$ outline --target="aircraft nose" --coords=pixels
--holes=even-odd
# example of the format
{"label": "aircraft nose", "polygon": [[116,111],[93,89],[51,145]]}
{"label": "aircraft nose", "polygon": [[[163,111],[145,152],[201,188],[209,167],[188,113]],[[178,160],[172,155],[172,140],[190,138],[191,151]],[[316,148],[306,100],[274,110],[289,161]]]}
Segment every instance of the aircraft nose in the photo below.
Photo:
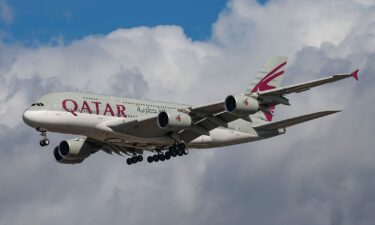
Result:
{"label": "aircraft nose", "polygon": [[37,116],[38,112],[34,111],[26,110],[23,114],[23,121],[30,126],[34,126],[32,125],[35,124],[37,120]]}

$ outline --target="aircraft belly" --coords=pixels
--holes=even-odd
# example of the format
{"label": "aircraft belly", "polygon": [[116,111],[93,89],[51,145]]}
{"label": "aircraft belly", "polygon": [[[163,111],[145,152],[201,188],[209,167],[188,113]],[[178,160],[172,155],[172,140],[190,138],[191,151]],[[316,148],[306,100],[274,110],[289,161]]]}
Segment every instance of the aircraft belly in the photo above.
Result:
{"label": "aircraft belly", "polygon": [[46,111],[41,113],[37,116],[42,116],[41,121],[36,123],[34,127],[40,127],[48,130],[49,131],[69,134],[73,134],[82,135],[94,138],[100,141],[122,145],[134,145],[138,143],[144,145],[149,144],[162,145],[166,145],[173,144],[173,140],[167,137],[149,138],[144,138],[132,136],[116,132],[114,132],[104,124],[108,121],[115,119],[109,116],[105,116],[93,114],[79,114],[75,116],[69,112],[53,111]]}
{"label": "aircraft belly", "polygon": [[210,136],[204,135],[201,136],[195,139],[191,142],[190,142],[188,146],[192,148],[210,148],[230,145],[237,144],[245,143],[261,139],[261,137],[260,137],[256,134],[247,133],[238,131],[226,129],[215,129],[211,131],[210,132]]}
{"label": "aircraft belly", "polygon": [[[93,114],[79,114],[76,116],[69,112],[53,111],[46,111],[42,113],[43,115],[43,121],[37,125],[50,131],[71,134],[76,134],[88,136],[107,143],[111,143],[126,146],[140,146],[144,147],[149,146],[166,146],[174,144],[174,140],[166,136],[153,138],[148,138],[133,136],[117,132],[115,132],[106,125],[108,121],[113,120],[113,117]],[[188,147],[193,148],[209,148],[237,144],[244,143],[260,139],[259,135],[228,129],[222,129],[218,128],[210,131],[210,135],[203,135],[188,143]]]}

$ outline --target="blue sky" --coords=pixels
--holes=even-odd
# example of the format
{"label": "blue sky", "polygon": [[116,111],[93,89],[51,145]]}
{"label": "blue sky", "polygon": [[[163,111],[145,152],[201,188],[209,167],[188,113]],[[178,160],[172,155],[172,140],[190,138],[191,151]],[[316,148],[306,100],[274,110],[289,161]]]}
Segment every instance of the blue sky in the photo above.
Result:
{"label": "blue sky", "polygon": [[[128,28],[138,26],[154,26],[162,24],[172,24],[181,26],[189,37],[195,40],[204,40],[210,37],[212,24],[216,21],[219,14],[226,6],[227,0],[204,1],[192,0],[161,0],[157,1],[137,0],[116,1],[82,0],[78,1],[72,0],[37,0],[33,1],[15,0],[6,2],[11,8],[14,15],[13,22],[7,24],[3,21],[0,22],[0,29],[7,33],[5,40],[6,42],[20,41],[26,43],[31,43],[36,41],[41,43],[48,42],[54,37],[63,37],[68,42],[74,39],[78,39],[88,34],[104,34],[112,31],[118,28]],[[259,0],[259,2],[264,4],[265,0]]]}

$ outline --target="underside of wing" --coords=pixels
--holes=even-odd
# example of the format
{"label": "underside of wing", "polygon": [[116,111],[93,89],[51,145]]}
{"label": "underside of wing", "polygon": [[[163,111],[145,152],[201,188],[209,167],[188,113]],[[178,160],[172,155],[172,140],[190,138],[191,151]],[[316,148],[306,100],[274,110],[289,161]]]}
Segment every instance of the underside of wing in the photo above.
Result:
{"label": "underside of wing", "polygon": [[188,142],[202,135],[209,135],[209,131],[221,126],[223,127],[227,127],[229,123],[236,120],[241,118],[246,119],[245,117],[241,117],[237,115],[230,113],[225,110],[224,101],[220,102],[217,102],[210,104],[195,107],[191,107],[182,110],[190,115],[192,119],[192,125],[189,129],[185,129],[180,132],[179,133],[180,138],[186,142]]}
{"label": "underside of wing", "polygon": [[[106,123],[106,127],[110,128],[112,131],[133,136],[145,138],[154,138],[166,136],[171,136],[171,134],[176,134],[175,137],[184,141],[184,142],[188,142],[202,135],[209,135],[209,131],[210,131],[220,126],[228,126],[228,123],[241,118],[233,114],[225,111],[224,101],[200,106],[183,108],[176,111],[168,111],[163,114],[168,114],[170,120],[167,119],[169,122],[173,120],[178,119],[178,122],[182,122],[181,118],[188,117],[191,119],[191,125],[180,129],[178,127],[173,130],[163,129],[158,122],[158,115],[154,115],[146,117],[142,117],[131,120],[123,119],[119,119],[112,121]],[[174,118],[178,116],[179,118]]]}
{"label": "underside of wing", "polygon": [[118,132],[120,133],[138,137],[149,138],[160,137],[164,136],[169,132],[160,128],[157,123],[157,115],[151,115],[153,116],[142,117],[132,120],[123,120],[125,119],[112,121],[107,123],[107,126],[113,130],[114,132]]}
{"label": "underside of wing", "polygon": [[309,121],[315,119],[332,114],[333,114],[341,111],[338,110],[335,110],[331,111],[325,111],[317,112],[292,118],[280,121],[268,123],[263,125],[261,125],[254,127],[255,130],[262,131],[267,131],[274,130],[282,128],[286,128],[292,126]]}
{"label": "underside of wing", "polygon": [[113,154],[114,153],[121,156],[127,155],[130,156],[134,154],[134,153],[138,154],[142,154],[143,152],[143,150],[141,149],[119,145],[115,143],[109,143],[98,140],[93,138],[87,137],[86,142],[93,148],[102,150],[107,153],[109,154]]}

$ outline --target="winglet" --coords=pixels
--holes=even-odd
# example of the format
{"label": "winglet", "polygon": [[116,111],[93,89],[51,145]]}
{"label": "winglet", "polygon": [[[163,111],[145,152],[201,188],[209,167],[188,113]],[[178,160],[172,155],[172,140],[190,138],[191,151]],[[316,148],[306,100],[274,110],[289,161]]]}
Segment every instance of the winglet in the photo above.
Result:
{"label": "winglet", "polygon": [[358,81],[359,79],[358,75],[359,69],[355,70],[355,71],[351,73],[351,75],[354,79]]}

